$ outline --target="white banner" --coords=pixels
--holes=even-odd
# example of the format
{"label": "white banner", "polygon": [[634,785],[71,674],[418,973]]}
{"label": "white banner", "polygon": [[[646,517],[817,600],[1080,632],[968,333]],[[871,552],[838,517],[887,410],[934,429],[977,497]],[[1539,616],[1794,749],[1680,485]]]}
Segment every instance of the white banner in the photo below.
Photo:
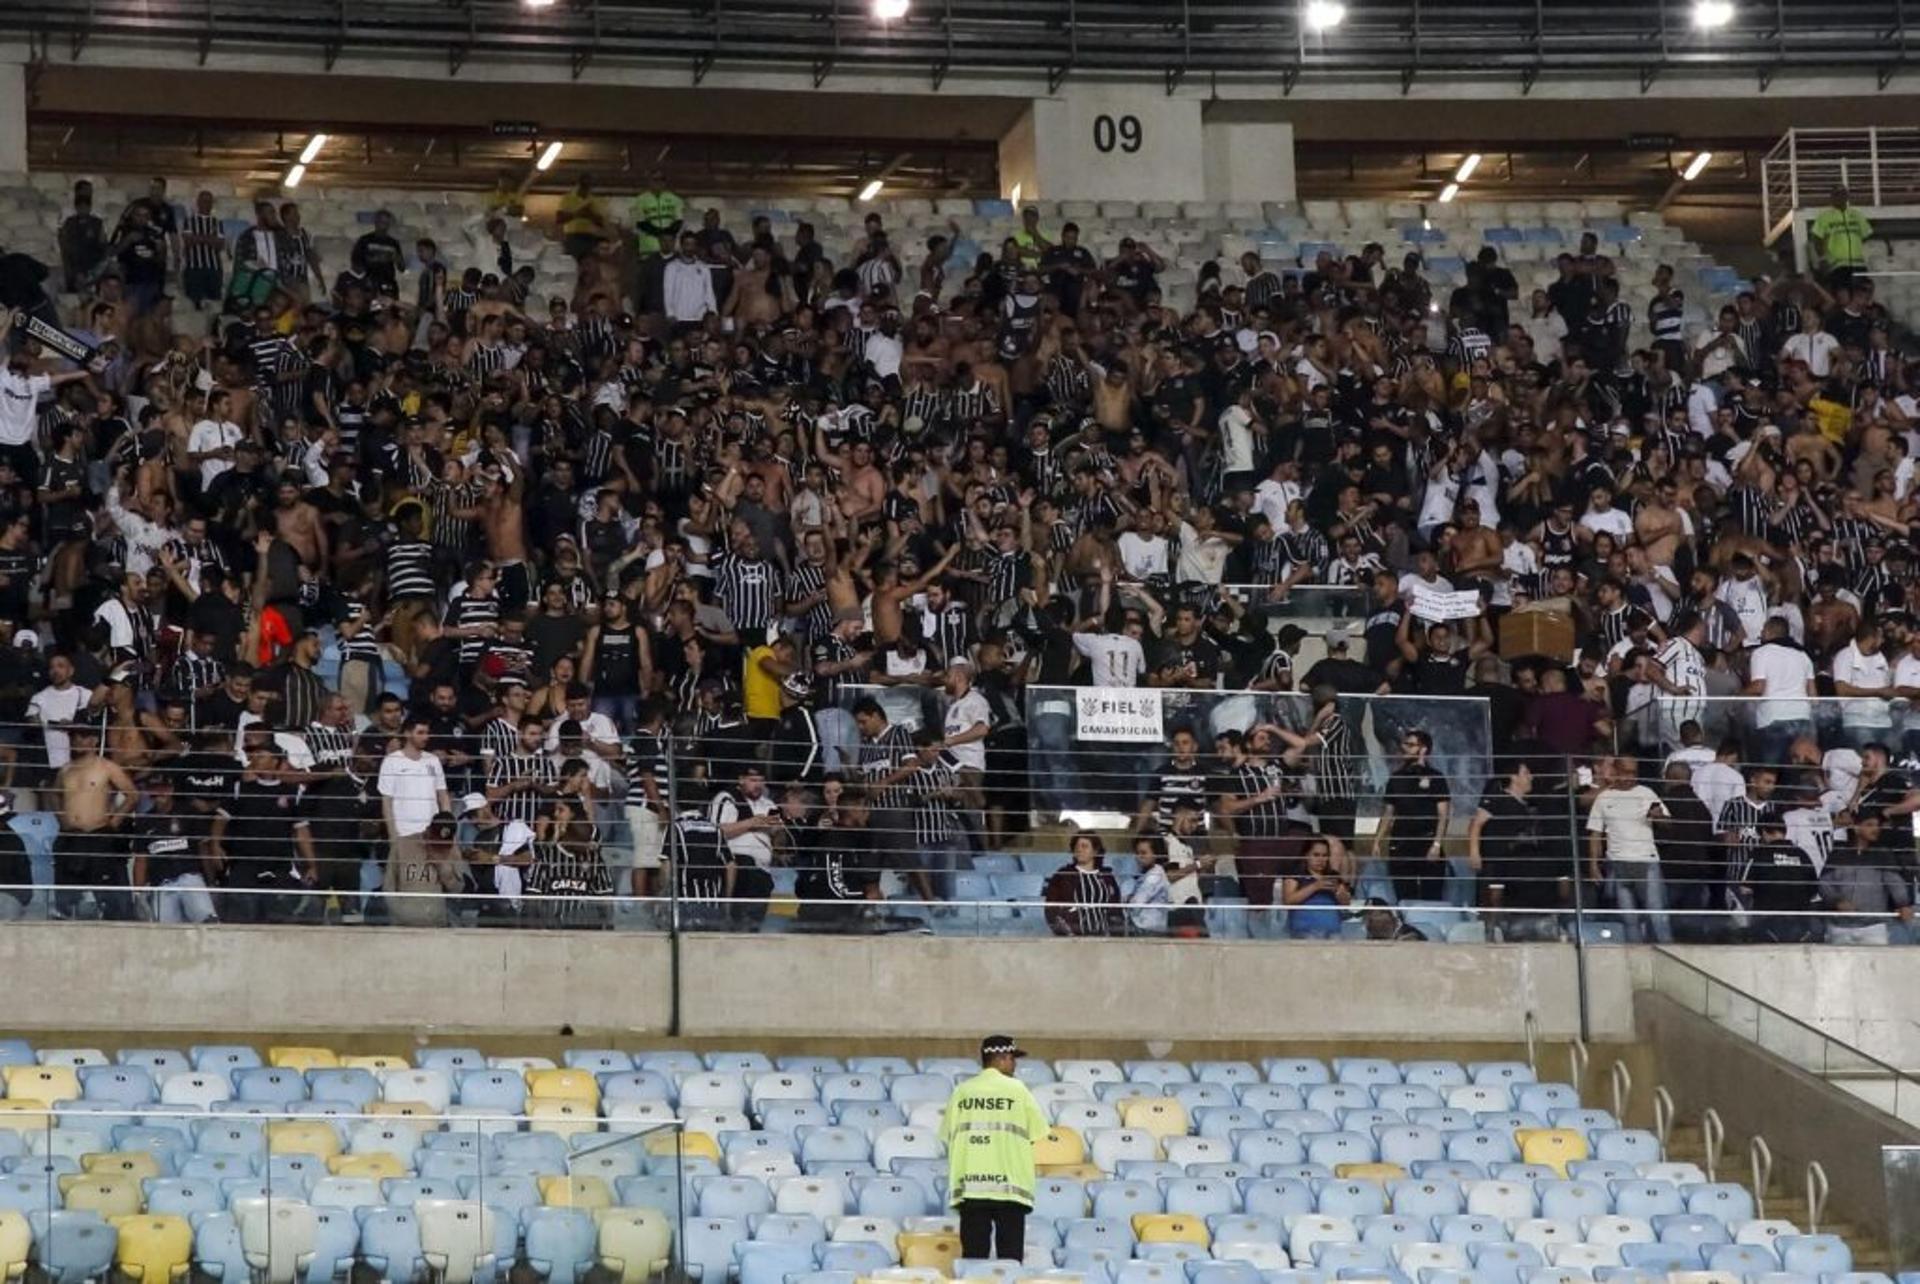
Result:
{"label": "white banner", "polygon": [[1433,622],[1475,618],[1484,612],[1478,591],[1441,592],[1415,587],[1413,595],[1412,615]]}
{"label": "white banner", "polygon": [[1162,693],[1155,689],[1115,688],[1077,688],[1076,693],[1076,738],[1083,741],[1164,743],[1165,738],[1163,728]]}

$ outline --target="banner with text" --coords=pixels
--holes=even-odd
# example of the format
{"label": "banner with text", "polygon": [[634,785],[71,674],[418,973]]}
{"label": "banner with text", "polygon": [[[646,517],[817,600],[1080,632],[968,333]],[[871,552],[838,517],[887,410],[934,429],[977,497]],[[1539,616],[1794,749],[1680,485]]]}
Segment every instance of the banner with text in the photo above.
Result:
{"label": "banner with text", "polygon": [[1076,693],[1076,736],[1080,741],[1164,743],[1162,694],[1159,690],[1123,688],[1077,688]]}

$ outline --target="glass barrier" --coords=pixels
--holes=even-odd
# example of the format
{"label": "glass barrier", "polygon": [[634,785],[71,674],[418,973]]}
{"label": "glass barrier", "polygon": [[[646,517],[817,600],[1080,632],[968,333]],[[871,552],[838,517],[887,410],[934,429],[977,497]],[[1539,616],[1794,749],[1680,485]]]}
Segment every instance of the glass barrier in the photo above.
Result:
{"label": "glass barrier", "polygon": [[[501,1284],[522,1265],[548,1279],[582,1279],[594,1267],[625,1284],[640,1284],[680,1265],[691,1177],[720,1170],[716,1133],[682,1127],[657,1075],[606,1073],[529,1058],[416,1069],[402,1057],[336,1057],[323,1049],[276,1048],[268,1066],[250,1046],[199,1045],[192,1052],[131,1049],[111,1063],[100,1052],[70,1050],[71,1063],[7,1064],[0,1124],[0,1241],[50,1280],[207,1278],[277,1284],[351,1277],[357,1267],[390,1281]],[[740,1166],[797,1171],[792,1154],[740,1155]]]}
{"label": "glass barrier", "polygon": [[1856,1096],[1880,1110],[1910,1124],[1920,1124],[1920,1080],[1744,992],[1664,950],[1656,950],[1653,957],[1652,988],[1683,1007],[1727,1029],[1798,1068]]}

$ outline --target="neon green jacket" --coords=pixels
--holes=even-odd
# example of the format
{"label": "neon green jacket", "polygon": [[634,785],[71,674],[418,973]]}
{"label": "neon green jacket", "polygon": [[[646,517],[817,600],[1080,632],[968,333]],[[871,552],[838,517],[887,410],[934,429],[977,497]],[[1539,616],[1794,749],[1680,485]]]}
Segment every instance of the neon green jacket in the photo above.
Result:
{"label": "neon green jacket", "polygon": [[641,253],[663,252],[667,242],[678,235],[683,220],[684,203],[680,197],[668,189],[642,191],[633,198],[631,209],[635,228],[636,250]]}
{"label": "neon green jacket", "polygon": [[957,1086],[949,1100],[941,1125],[941,1135],[948,1148],[950,1203],[956,1205],[967,1199],[986,1199],[1009,1201],[1032,1207],[1035,1181],[1034,1144],[1046,1137],[1050,1126],[1025,1084],[988,1067]]}

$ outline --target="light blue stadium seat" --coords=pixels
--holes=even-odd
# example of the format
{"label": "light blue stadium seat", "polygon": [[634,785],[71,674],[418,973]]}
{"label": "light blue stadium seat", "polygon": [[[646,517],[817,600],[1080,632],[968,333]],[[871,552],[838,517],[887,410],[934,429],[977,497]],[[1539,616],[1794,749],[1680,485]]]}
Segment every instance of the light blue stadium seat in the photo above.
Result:
{"label": "light blue stadium seat", "polygon": [[1440,1090],[1468,1083],[1470,1079],[1465,1069],[1458,1062],[1438,1060],[1412,1060],[1401,1064],[1402,1081],[1409,1085],[1418,1085]]}
{"label": "light blue stadium seat", "polygon": [[1333,1179],[1333,1171],[1324,1165],[1303,1163],[1290,1165],[1280,1164],[1263,1165],[1259,1173],[1262,1178],[1281,1180],[1295,1180],[1305,1182],[1311,1187],[1314,1182]]}
{"label": "light blue stadium seat", "polygon": [[1611,1200],[1605,1187],[1593,1182],[1570,1180],[1549,1180],[1538,1188],[1541,1216],[1551,1219],[1572,1221],[1582,1217],[1607,1215],[1611,1210]]}
{"label": "light blue stadium seat", "polygon": [[472,1129],[452,1132],[427,1132],[421,1139],[422,1149],[435,1152],[457,1152],[477,1154],[490,1149],[490,1141],[486,1135]]}
{"label": "light blue stadium seat", "polygon": [[1687,1186],[1682,1191],[1688,1213],[1710,1215],[1727,1225],[1756,1218],[1755,1202],[1750,1192],[1739,1184],[1722,1182]]}
{"label": "light blue stadium seat", "polygon": [[1612,1188],[1613,1210],[1616,1215],[1648,1219],[1657,1216],[1681,1213],[1685,1211],[1684,1199],[1672,1182],[1637,1180],[1618,1183]]}
{"label": "light blue stadium seat", "polygon": [[1032,1216],[1037,1219],[1052,1220],[1078,1218],[1087,1214],[1089,1203],[1084,1183],[1078,1179],[1050,1176],[1043,1176],[1036,1179]]}
{"label": "light blue stadium seat", "polygon": [[1193,1263],[1209,1260],[1209,1254],[1206,1248],[1187,1242],[1136,1243],[1134,1253],[1136,1261],[1158,1263],[1172,1268],[1174,1284],[1184,1284],[1184,1273]]}
{"label": "light blue stadium seat", "polygon": [[1380,1058],[1335,1058],[1331,1064],[1335,1083],[1369,1086],[1398,1085],[1404,1081],[1399,1068],[1394,1062]]}
{"label": "light blue stadium seat", "polygon": [[893,1248],[869,1241],[844,1243],[827,1243],[816,1246],[816,1263],[822,1270],[850,1271],[861,1277],[869,1276],[875,1271],[897,1265],[897,1253]]}
{"label": "light blue stadium seat", "polygon": [[1132,1100],[1161,1097],[1162,1093],[1153,1086],[1137,1082],[1120,1081],[1095,1083],[1093,1087],[1096,1101],[1113,1104],[1117,1108]]}
{"label": "light blue stadium seat", "polygon": [[886,1078],[916,1073],[913,1063],[908,1058],[895,1055],[868,1055],[848,1058],[846,1063],[848,1072],[857,1075]]}
{"label": "light blue stadium seat", "polygon": [[698,1073],[705,1069],[705,1064],[698,1054],[684,1050],[655,1050],[636,1054],[633,1060],[637,1069],[654,1071],[670,1076],[678,1076]]}
{"label": "light blue stadium seat", "polygon": [[1337,1243],[1324,1241],[1314,1245],[1312,1252],[1313,1264],[1320,1269],[1336,1273],[1350,1269],[1372,1273],[1385,1272],[1391,1268],[1391,1259],[1388,1250],[1379,1246],[1356,1243]]}
{"label": "light blue stadium seat", "polygon": [[189,1052],[192,1068],[197,1071],[216,1071],[231,1074],[240,1070],[258,1068],[264,1064],[258,1052],[252,1046],[225,1044],[193,1045]]}
{"label": "light blue stadium seat", "polygon": [[1284,1271],[1262,1271],[1264,1284],[1325,1284],[1327,1277],[1325,1273],[1317,1270],[1292,1269]]}
{"label": "light blue stadium seat", "polygon": [[768,1130],[784,1132],[797,1136],[803,1128],[820,1128],[830,1126],[830,1117],[825,1107],[816,1101],[777,1099],[765,1102],[759,1109],[759,1116],[763,1127]]}
{"label": "light blue stadium seat", "polygon": [[1470,1062],[1467,1068],[1470,1083],[1474,1084],[1514,1086],[1534,1083],[1538,1080],[1533,1069],[1524,1062],[1510,1061]]}
{"label": "light blue stadium seat", "polygon": [[1494,1167],[1492,1176],[1495,1180],[1530,1185],[1537,1188],[1545,1183],[1561,1180],[1559,1174],[1552,1168],[1544,1164],[1504,1163]]}
{"label": "light blue stadium seat", "polygon": [[337,1278],[350,1278],[359,1249],[360,1225],[355,1210],[324,1206],[314,1208],[315,1236],[312,1256],[303,1276],[304,1284],[327,1284]]}
{"label": "light blue stadium seat", "polygon": [[1444,1102],[1436,1088],[1422,1084],[1389,1084],[1377,1087],[1373,1090],[1375,1103],[1381,1107],[1394,1110],[1409,1116],[1416,1110],[1444,1108]]}
{"label": "light blue stadium seat", "polygon": [[361,1209],[358,1214],[360,1222],[360,1256],[385,1280],[400,1281],[418,1278],[426,1269],[421,1253],[419,1222],[412,1210],[377,1206]]}
{"label": "light blue stadium seat", "polygon": [[1129,1220],[1124,1216],[1095,1216],[1086,1218],[1071,1219],[1056,1225],[1060,1233],[1063,1248],[1069,1251],[1106,1248],[1119,1250],[1123,1255],[1130,1254],[1134,1238]]}
{"label": "light blue stadium seat", "polygon": [[117,1233],[111,1225],[93,1211],[41,1210],[27,1214],[33,1235],[35,1259],[51,1284],[76,1284],[104,1276],[111,1265],[117,1243]]}
{"label": "light blue stadium seat", "polygon": [[148,1179],[143,1184],[147,1212],[156,1215],[175,1215],[191,1218],[194,1214],[217,1212],[226,1208],[226,1202],[216,1182],[173,1177]]}
{"label": "light blue stadium seat", "polygon": [[423,1200],[454,1200],[460,1197],[457,1180],[415,1177],[389,1179],[384,1182],[382,1189],[384,1202],[390,1206],[411,1208]]}
{"label": "light blue stadium seat", "polygon": [[482,1171],[482,1162],[479,1154],[468,1151],[423,1150],[417,1162],[417,1171],[422,1178],[458,1182],[461,1178],[478,1177]]}
{"label": "light blue stadium seat", "polygon": [[1211,1240],[1215,1245],[1238,1243],[1280,1244],[1282,1237],[1280,1218],[1246,1213],[1233,1213],[1206,1218]]}
{"label": "light blue stadium seat", "polygon": [[[1574,1130],[1586,1134],[1602,1131],[1613,1131],[1618,1129],[1618,1122],[1610,1112],[1596,1109],[1564,1108],[1551,1110],[1545,1115],[1549,1127]],[[1540,1112],[1531,1112],[1538,1116]],[[1524,1111],[1526,1107],[1519,1107]]]}
{"label": "light blue stadium seat", "polygon": [[1236,1090],[1239,1104],[1246,1108],[1262,1112],[1301,1110],[1305,1108],[1304,1096],[1300,1088],[1292,1084],[1255,1083],[1238,1086]]}
{"label": "light blue stadium seat", "polygon": [[1119,1160],[1115,1167],[1115,1176],[1124,1181],[1150,1184],[1161,1189],[1166,1182],[1184,1177],[1184,1171],[1178,1165],[1162,1160]]}
{"label": "light blue stadium seat", "polygon": [[1405,1116],[1399,1111],[1376,1106],[1360,1108],[1342,1108],[1335,1119],[1340,1130],[1359,1132],[1377,1137],[1379,1129],[1406,1124]]}
{"label": "light blue stadium seat", "polygon": [[884,1076],[851,1072],[824,1076],[820,1082],[820,1100],[830,1107],[839,1102],[848,1101],[865,1101],[878,1102],[887,1100],[887,1090]]}
{"label": "light blue stadium seat", "polygon": [[1331,1075],[1326,1065],[1318,1060],[1302,1058],[1266,1058],[1261,1062],[1266,1082],[1284,1084],[1302,1088],[1331,1082]]}
{"label": "light blue stadium seat", "polygon": [[1232,1088],[1260,1083],[1261,1079],[1260,1071],[1248,1061],[1211,1061],[1196,1061],[1193,1065],[1196,1080],[1201,1083],[1218,1083]]}
{"label": "light blue stadium seat", "polygon": [[[127,1048],[119,1051],[115,1056],[116,1064],[144,1068],[151,1074],[155,1082],[159,1083],[172,1074],[190,1071],[193,1067],[190,1058],[183,1052],[177,1049],[161,1048]],[[7,1063],[1,1058],[0,1065]]]}
{"label": "light blue stadium seat", "polygon": [[1480,1243],[1505,1243],[1510,1239],[1504,1222],[1500,1218],[1476,1214],[1462,1214],[1437,1219],[1436,1230],[1439,1242],[1444,1243],[1468,1245]]}
{"label": "light blue stadium seat", "polygon": [[1469,1257],[1473,1267],[1473,1277],[1482,1284],[1518,1284],[1525,1272],[1543,1267],[1547,1264],[1539,1249],[1529,1244],[1479,1243],[1468,1246]]}
{"label": "light blue stadium seat", "polygon": [[1423,1161],[1444,1159],[1446,1151],[1445,1139],[1438,1131],[1422,1125],[1408,1124],[1389,1124],[1378,1127],[1375,1134],[1381,1161],[1396,1164],[1410,1171],[1413,1164]]}
{"label": "light blue stadium seat", "polygon": [[351,1209],[380,1206],[384,1203],[380,1182],[372,1178],[359,1178],[330,1175],[316,1180],[307,1198],[313,1205]]}
{"label": "light blue stadium seat", "polygon": [[1353,1084],[1325,1084],[1308,1087],[1304,1094],[1306,1108],[1334,1116],[1344,1109],[1363,1108],[1373,1106],[1372,1090],[1365,1086]]}
{"label": "light blue stadium seat", "polygon": [[836,1125],[850,1126],[865,1132],[870,1139],[882,1129],[906,1126],[906,1116],[899,1106],[887,1101],[857,1101],[840,1101],[832,1106],[830,1113]]}
{"label": "light blue stadium seat", "polygon": [[1845,1274],[1853,1269],[1851,1250],[1840,1237],[1829,1234],[1812,1234],[1797,1236],[1781,1236],[1774,1245],[1780,1254],[1783,1270],[1809,1275]]}
{"label": "light blue stadium seat", "polygon": [[743,1221],[754,1214],[772,1213],[773,1209],[773,1196],[764,1183],[750,1178],[712,1177],[696,1179],[693,1184],[699,1216],[706,1219],[730,1219]]}
{"label": "light blue stadium seat", "polygon": [[704,1059],[705,1067],[710,1072],[736,1075],[744,1077],[762,1073],[772,1072],[775,1068],[770,1058],[765,1053],[749,1050],[724,1050],[707,1053]]}
{"label": "light blue stadium seat", "polygon": [[834,1126],[796,1129],[802,1162],[809,1165],[829,1161],[868,1162],[871,1157],[871,1144],[866,1134],[855,1128]]}
{"label": "light blue stadium seat", "polygon": [[1191,1083],[1174,1086],[1171,1096],[1187,1111],[1190,1119],[1200,1110],[1212,1110],[1237,1108],[1237,1100],[1231,1087],[1221,1083]]}
{"label": "light blue stadium seat", "polygon": [[613,1072],[599,1077],[603,1104],[631,1101],[662,1101],[671,1103],[677,1099],[674,1084],[668,1076],[656,1070],[645,1069]]}
{"label": "light blue stadium seat", "polygon": [[1137,1215],[1164,1212],[1165,1208],[1159,1187],[1154,1182],[1131,1180],[1107,1180],[1090,1183],[1087,1190],[1092,1202],[1093,1217],[1124,1219]]}
{"label": "light blue stadium seat", "polygon": [[749,1232],[754,1242],[812,1245],[825,1242],[827,1237],[825,1226],[819,1218],[807,1214],[774,1213],[753,1215],[747,1219]]}
{"label": "light blue stadium seat", "polygon": [[[1194,1127],[1196,1136],[1231,1142],[1235,1133],[1259,1130],[1264,1124],[1259,1112],[1243,1107],[1231,1105],[1189,1105],[1183,1101]],[[1218,1085],[1196,1085],[1196,1087],[1206,1087]]]}
{"label": "light blue stadium seat", "polygon": [[1476,1127],[1471,1111],[1447,1107],[1426,1109],[1416,1109],[1408,1112],[1408,1119],[1410,1123],[1431,1127],[1444,1134],[1471,1131]]}
{"label": "light blue stadium seat", "polygon": [[1311,1186],[1305,1181],[1289,1179],[1263,1179],[1248,1181],[1242,1189],[1242,1206],[1246,1214],[1268,1217],[1283,1223],[1287,1218],[1311,1214],[1314,1210],[1314,1195]]}
{"label": "light blue stadium seat", "polygon": [[381,1098],[380,1083],[368,1069],[357,1067],[316,1068],[307,1072],[307,1078],[312,1097],[317,1100],[349,1101],[357,1112],[363,1111],[368,1104]]}
{"label": "light blue stadium seat", "polygon": [[309,1099],[310,1094],[304,1076],[296,1070],[278,1068],[258,1067],[234,1070],[235,1097],[239,1101],[283,1105]]}
{"label": "light blue stadium seat", "polygon": [[1268,1127],[1292,1132],[1304,1139],[1309,1134],[1322,1134],[1337,1131],[1337,1126],[1331,1117],[1324,1112],[1302,1109],[1268,1111],[1264,1116]]}
{"label": "light blue stadium seat", "polygon": [[1510,1134],[1486,1130],[1471,1131],[1448,1135],[1446,1152],[1447,1158],[1479,1163],[1491,1166],[1517,1158],[1517,1148]]}
{"label": "light blue stadium seat", "polygon": [[1655,1244],[1626,1244],[1621,1246],[1621,1259],[1624,1266],[1659,1272],[1687,1271],[1699,1269],[1703,1261],[1700,1246],[1692,1244],[1659,1243]]}
{"label": "light blue stadium seat", "polygon": [[246,1261],[237,1219],[227,1212],[216,1212],[190,1219],[194,1230],[194,1262],[199,1272],[224,1284],[251,1284],[252,1272]]}
{"label": "light blue stadium seat", "polygon": [[561,1171],[565,1170],[569,1157],[567,1141],[556,1133],[542,1132],[515,1133],[506,1132],[494,1135],[493,1144],[495,1154],[503,1160],[526,1159],[542,1160],[559,1165]]}
{"label": "light blue stadium seat", "polygon": [[1263,1129],[1240,1134],[1235,1139],[1235,1158],[1243,1163],[1258,1166],[1273,1164],[1292,1164],[1306,1162],[1307,1152],[1298,1135],[1290,1131],[1276,1129],[1270,1130]]}
{"label": "light blue stadium seat", "polygon": [[144,1067],[114,1065],[81,1067],[77,1072],[84,1100],[133,1108],[147,1105],[158,1100],[158,1092],[154,1078]]}
{"label": "light blue stadium seat", "polygon": [[1377,1162],[1378,1153],[1372,1137],[1364,1133],[1335,1131],[1307,1137],[1307,1152],[1308,1162],[1334,1167],[1345,1164]]}
{"label": "light blue stadium seat", "polygon": [[1202,1178],[1214,1181],[1224,1181],[1230,1183],[1236,1192],[1240,1190],[1244,1181],[1259,1175],[1259,1171],[1255,1166],[1229,1161],[1193,1163],[1187,1165],[1186,1172],[1189,1177]]}
{"label": "light blue stadium seat", "polygon": [[1583,1270],[1567,1268],[1548,1267],[1527,1271],[1523,1275],[1523,1284],[1590,1284],[1596,1277]]}
{"label": "light blue stadium seat", "polygon": [[1396,1245],[1430,1241],[1433,1227],[1427,1218],[1394,1214],[1373,1214],[1357,1218],[1356,1223],[1361,1243],[1390,1250]]}
{"label": "light blue stadium seat", "polygon": [[1661,1243],[1705,1247],[1729,1243],[1732,1239],[1725,1225],[1716,1217],[1710,1214],[1685,1213],[1656,1216],[1650,1219]]}
{"label": "light blue stadium seat", "polygon": [[1745,1277],[1754,1276],[1776,1271],[1779,1266],[1778,1257],[1770,1247],[1750,1244],[1731,1244],[1714,1247],[1707,1257],[1707,1269],[1714,1271],[1722,1271]]}
{"label": "light blue stadium seat", "polygon": [[739,1284],[784,1284],[788,1275],[811,1269],[815,1266],[815,1249],[811,1243],[740,1241],[734,1247]]}
{"label": "light blue stadium seat", "polygon": [[518,1114],[524,1109],[527,1093],[525,1077],[520,1074],[510,1071],[487,1068],[476,1068],[459,1072],[456,1080],[457,1100],[460,1105],[477,1107],[504,1114]]}
{"label": "light blue stadium seat", "polygon": [[1515,1108],[1544,1116],[1555,1110],[1580,1108],[1579,1094],[1570,1084],[1553,1082],[1549,1083],[1535,1083],[1522,1085],[1515,1093]]}
{"label": "light blue stadium seat", "polygon": [[[537,1206],[526,1209],[522,1216],[524,1255],[529,1265],[538,1275],[557,1284],[578,1284],[596,1264],[597,1230],[591,1214],[587,1209]],[[732,1245],[744,1232],[744,1224],[739,1221],[696,1219],[688,1221],[681,1257],[691,1277],[725,1283],[732,1263]]]}
{"label": "light blue stadium seat", "polygon": [[1598,1183],[1610,1191],[1614,1182],[1635,1180],[1639,1174],[1636,1165],[1616,1160],[1571,1160],[1567,1165],[1567,1173],[1572,1179]]}
{"label": "light blue stadium seat", "polygon": [[587,1069],[596,1075],[630,1072],[633,1067],[632,1055],[622,1051],[605,1049],[573,1049],[563,1053],[562,1064],[569,1068]]}
{"label": "light blue stadium seat", "polygon": [[517,1225],[526,1210],[541,1206],[541,1198],[536,1179],[523,1176],[489,1176],[459,1177],[457,1184],[462,1198],[474,1200],[513,1216]]}
{"label": "light blue stadium seat", "polygon": [[[188,1129],[182,1124],[170,1121],[135,1124],[122,1123],[113,1125],[108,1135],[114,1150],[126,1151],[143,1150],[159,1155],[170,1155],[177,1159],[191,1152],[192,1146]],[[0,1158],[6,1157],[5,1143],[0,1139]],[[18,1140],[18,1134],[8,1134]]]}
{"label": "light blue stadium seat", "polygon": [[1387,1206],[1385,1189],[1375,1182],[1333,1180],[1316,1185],[1316,1211],[1325,1216],[1358,1217],[1385,1213]]}
{"label": "light blue stadium seat", "polygon": [[1660,1148],[1658,1139],[1650,1131],[1634,1129],[1599,1130],[1590,1140],[1594,1158],[1602,1160],[1616,1160],[1631,1164],[1659,1162]]}
{"label": "light blue stadium seat", "polygon": [[1189,1264],[1187,1274],[1188,1284],[1263,1284],[1260,1271],[1248,1263],[1233,1261],[1203,1261]]}
{"label": "light blue stadium seat", "polygon": [[189,1152],[180,1159],[175,1174],[177,1178],[219,1183],[227,1179],[254,1175],[255,1167],[255,1156],[243,1154],[204,1154]]}
{"label": "light blue stadium seat", "polygon": [[932,1192],[920,1182],[912,1178],[896,1176],[856,1179],[853,1186],[856,1212],[865,1217],[902,1219],[933,1214],[936,1206]]}
{"label": "light blue stadium seat", "polygon": [[1193,1178],[1169,1180],[1163,1188],[1165,1210],[1169,1213],[1186,1214],[1204,1219],[1233,1212],[1238,1204],[1237,1192],[1228,1184]]}
{"label": "light blue stadium seat", "polygon": [[904,1111],[910,1111],[914,1105],[925,1102],[944,1103],[952,1093],[953,1081],[945,1075],[922,1073],[910,1073],[894,1077],[888,1083],[889,1098]]}
{"label": "light blue stadium seat", "polygon": [[1487,1179],[1489,1174],[1485,1166],[1468,1161],[1450,1160],[1424,1160],[1415,1162],[1410,1169],[1412,1177],[1421,1180],[1447,1180],[1460,1184]]}
{"label": "light blue stadium seat", "polygon": [[1465,1211],[1465,1192],[1452,1180],[1419,1178],[1393,1182],[1389,1188],[1393,1210],[1398,1214],[1426,1219],[1455,1215]]}

